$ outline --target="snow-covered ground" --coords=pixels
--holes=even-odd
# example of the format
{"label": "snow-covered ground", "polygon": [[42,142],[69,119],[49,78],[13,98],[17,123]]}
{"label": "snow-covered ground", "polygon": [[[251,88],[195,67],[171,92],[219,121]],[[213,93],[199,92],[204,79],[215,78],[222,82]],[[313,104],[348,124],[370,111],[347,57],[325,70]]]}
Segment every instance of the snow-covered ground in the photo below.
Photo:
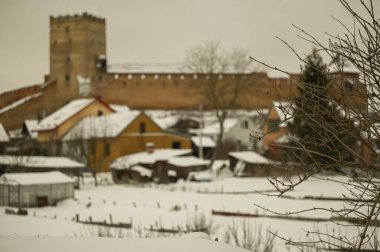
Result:
{"label": "snow-covered ground", "polygon": [[[124,185],[104,184],[97,187],[87,181],[85,185],[75,192],[75,199],[70,199],[60,202],[56,207],[32,208],[28,209],[29,216],[5,215],[5,207],[0,207],[0,236],[63,236],[67,237],[76,236],[84,237],[99,236],[102,231],[100,227],[82,224],[75,222],[76,216],[82,221],[87,220],[98,221],[132,223],[133,230],[112,228],[112,236],[119,237],[150,237],[169,236],[170,234],[161,234],[147,231],[152,228],[156,229],[160,228],[185,230],[187,226],[205,217],[205,221],[211,229],[211,238],[223,241],[225,230],[235,224],[243,223],[241,218],[212,215],[211,210],[259,214],[270,214],[259,207],[267,208],[273,211],[285,213],[313,207],[325,208],[338,207],[342,205],[342,201],[318,201],[281,198],[259,194],[255,191],[269,191],[274,189],[265,178],[228,178],[218,179],[209,183],[200,183],[180,181],[175,184],[163,185],[152,184],[140,185]],[[293,240],[305,240],[306,230],[317,230],[324,231],[328,228],[338,230],[343,235],[351,236],[357,233],[357,228],[338,226],[330,222],[301,221],[267,218],[247,218],[248,222],[257,233],[261,229],[264,235],[268,230]],[[315,179],[311,179],[287,194],[291,196],[297,197],[308,196],[317,196],[340,197],[346,191],[343,187],[331,182]],[[330,218],[330,213],[325,211],[310,211],[295,216],[317,218]],[[285,242],[277,238],[275,242],[276,246],[283,248]],[[333,178],[343,180],[343,176]]]}

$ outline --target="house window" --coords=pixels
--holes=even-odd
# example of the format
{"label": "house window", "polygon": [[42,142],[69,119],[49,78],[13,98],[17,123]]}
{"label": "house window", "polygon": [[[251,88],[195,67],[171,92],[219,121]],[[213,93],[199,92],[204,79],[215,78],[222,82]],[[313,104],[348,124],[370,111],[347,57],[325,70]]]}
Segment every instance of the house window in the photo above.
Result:
{"label": "house window", "polygon": [[175,141],[173,141],[172,144],[172,149],[181,149],[181,142]]}
{"label": "house window", "polygon": [[241,122],[241,128],[246,129],[250,128],[249,127],[249,122],[246,120],[245,120]]}
{"label": "house window", "polygon": [[68,83],[70,80],[70,76],[71,75],[67,74],[65,76],[65,81]]}
{"label": "house window", "polygon": [[99,110],[97,113],[98,116],[102,116],[103,115],[103,111]]}
{"label": "house window", "polygon": [[69,32],[69,27],[67,25],[65,28],[65,32]]}
{"label": "house window", "polygon": [[269,133],[274,132],[279,130],[279,120],[269,120],[268,123],[268,131]]}
{"label": "house window", "polygon": [[141,134],[146,132],[146,127],[145,122],[141,122],[139,125],[139,130]]}
{"label": "house window", "polygon": [[104,144],[104,154],[105,156],[109,156],[111,153],[111,147],[109,143],[105,143],[107,144]]}
{"label": "house window", "polygon": [[346,80],[343,84],[343,87],[346,92],[350,92],[353,91],[353,85],[352,81],[347,80],[347,82]]}
{"label": "house window", "polygon": [[69,56],[67,56],[66,59],[66,63],[69,64],[70,64],[71,60]]}

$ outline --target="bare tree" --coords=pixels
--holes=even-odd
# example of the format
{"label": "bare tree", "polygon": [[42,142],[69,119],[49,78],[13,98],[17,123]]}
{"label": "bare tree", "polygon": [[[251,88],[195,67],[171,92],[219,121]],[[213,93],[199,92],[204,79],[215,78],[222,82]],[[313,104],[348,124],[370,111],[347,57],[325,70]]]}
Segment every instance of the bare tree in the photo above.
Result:
{"label": "bare tree", "polygon": [[214,110],[219,124],[219,132],[214,153],[211,159],[210,165],[211,167],[217,155],[218,149],[223,140],[224,128],[224,123],[229,114],[229,109],[237,108],[241,103],[249,85],[249,79],[247,74],[250,61],[246,51],[240,48],[236,48],[229,51],[222,48],[219,42],[215,41],[211,41],[191,48],[186,51],[186,56],[183,63],[185,68],[190,72],[194,74],[193,80],[190,84],[192,89],[200,95],[203,105]]}
{"label": "bare tree", "polygon": [[[306,169],[297,178],[285,181],[278,178],[271,178],[270,181],[279,192],[275,195],[279,197],[311,177],[335,182],[347,189],[347,193],[343,195],[344,201],[343,207],[335,209],[318,209],[314,207],[300,211],[326,211],[331,213],[331,219],[340,223],[344,222],[357,227],[357,232],[355,237],[340,236],[331,231],[313,231],[314,237],[306,243],[292,243],[297,245],[312,244],[318,248],[358,251],[366,249],[373,251],[377,250],[379,246],[378,228],[380,209],[380,187],[379,183],[380,171],[379,151],[380,125],[380,31],[379,20],[372,1],[360,0],[361,10],[356,10],[345,0],[340,0],[343,7],[353,16],[353,27],[334,18],[344,28],[344,35],[329,35],[328,43],[323,43],[311,34],[297,26],[294,26],[300,34],[301,38],[309,42],[319,52],[331,58],[330,71],[327,73],[330,79],[328,91],[317,99],[304,99],[302,92],[298,94],[298,100],[293,102],[295,108],[306,107],[308,111],[303,111],[302,117],[310,122],[308,126],[314,135],[312,142],[307,138],[296,138],[291,146],[281,146],[288,149],[302,165]],[[344,170],[347,177],[346,181],[335,180],[330,178],[320,177],[320,173],[333,170]],[[296,80],[301,89],[314,84],[306,82],[301,78],[297,78],[285,71],[280,70]],[[335,111],[321,111],[319,105],[322,101],[325,104],[334,104],[339,113]],[[297,56],[307,66],[311,66],[306,58],[301,57],[294,48],[282,40]],[[359,71],[358,79],[351,73],[347,74],[348,63],[353,66]],[[296,115],[290,111],[286,111],[280,106],[286,116],[285,121],[292,120]],[[250,58],[273,69],[279,70],[252,57]],[[346,144],[349,137],[356,144]],[[329,150],[323,150],[322,146],[328,146]],[[332,117],[330,121],[325,120],[326,117]],[[306,163],[304,156],[309,157]]]}
{"label": "bare tree", "polygon": [[62,149],[63,155],[71,158],[86,165],[94,178],[95,187],[98,185],[97,175],[107,163],[108,157],[111,153],[111,148],[110,139],[112,136],[112,126],[109,121],[107,116],[103,116],[99,117],[91,117],[85,118],[72,129],[64,139],[64,146]]}

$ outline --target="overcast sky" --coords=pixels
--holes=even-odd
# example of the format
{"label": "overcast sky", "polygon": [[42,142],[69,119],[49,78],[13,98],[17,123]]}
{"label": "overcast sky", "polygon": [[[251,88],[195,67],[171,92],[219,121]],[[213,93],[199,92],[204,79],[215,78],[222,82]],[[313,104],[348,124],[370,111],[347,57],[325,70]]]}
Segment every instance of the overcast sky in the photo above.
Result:
{"label": "overcast sky", "polygon": [[[186,48],[211,40],[220,40],[225,47],[237,46],[248,49],[250,55],[276,66],[295,72],[299,71],[299,63],[296,58],[275,36],[283,37],[301,53],[311,52],[311,45],[296,37],[298,33],[291,25],[295,23],[322,40],[327,41],[324,32],[343,33],[342,28],[330,17],[333,15],[352,27],[352,19],[337,0],[134,0],[0,0],[0,93],[20,87],[42,82],[49,69],[49,16],[87,12],[106,18],[107,32],[107,55],[109,63],[123,63],[138,62],[153,63],[178,62],[183,58]],[[380,9],[380,1],[376,1],[376,9]],[[359,6],[359,1],[353,0],[355,6]]]}

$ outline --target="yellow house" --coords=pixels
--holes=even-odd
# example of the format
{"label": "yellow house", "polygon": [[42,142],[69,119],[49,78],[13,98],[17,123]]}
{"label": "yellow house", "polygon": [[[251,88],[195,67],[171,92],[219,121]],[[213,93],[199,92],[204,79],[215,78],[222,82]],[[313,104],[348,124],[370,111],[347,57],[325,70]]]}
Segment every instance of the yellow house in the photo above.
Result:
{"label": "yellow house", "polygon": [[146,143],[153,143],[156,148],[191,149],[191,142],[189,137],[173,133],[166,132],[161,128],[149,117],[144,112],[136,111],[124,111],[126,112],[115,113],[102,116],[86,118],[76,125],[63,139],[67,145],[67,149],[73,151],[78,148],[82,148],[81,144],[85,141],[87,150],[87,163],[90,169],[97,172],[102,172],[109,171],[109,165],[115,159],[121,156],[138,152],[145,151]]}
{"label": "yellow house", "polygon": [[43,142],[58,141],[73,127],[81,120],[86,117],[91,116],[107,115],[115,112],[110,106],[97,97],[93,97],[95,98],[73,100],[58,110],[51,114],[45,118],[40,122],[35,130],[38,134],[37,138],[39,142]]}

